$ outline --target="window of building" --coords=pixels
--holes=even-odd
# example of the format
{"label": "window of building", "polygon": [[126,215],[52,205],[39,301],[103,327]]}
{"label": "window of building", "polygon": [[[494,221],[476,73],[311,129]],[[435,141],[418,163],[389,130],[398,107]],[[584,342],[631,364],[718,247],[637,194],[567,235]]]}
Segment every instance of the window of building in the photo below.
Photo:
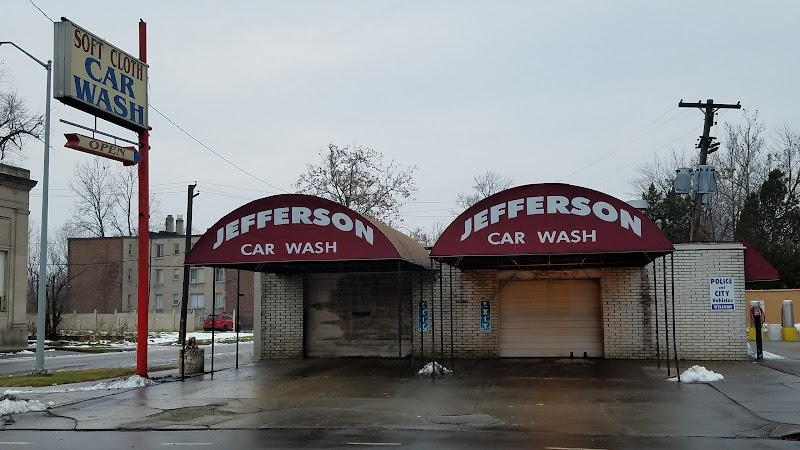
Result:
{"label": "window of building", "polygon": [[127,297],[127,307],[130,308],[132,303],[131,302],[132,297],[131,294],[128,294]]}
{"label": "window of building", "polygon": [[173,306],[179,306],[180,304],[180,295],[176,293],[174,293],[173,296]]}
{"label": "window of building", "polygon": [[180,269],[176,268],[174,268],[173,271],[173,280],[180,280]]}
{"label": "window of building", "polygon": [[173,250],[173,254],[177,255],[180,254],[180,244],[175,242]]}
{"label": "window of building", "polygon": [[204,270],[201,268],[191,268],[190,271],[190,283],[203,283],[204,281]]}
{"label": "window of building", "polygon": [[155,309],[158,310],[163,310],[163,294],[156,294],[155,297]]}
{"label": "window of building", "polygon": [[205,307],[204,302],[204,294],[190,294],[189,302],[188,307],[190,309],[201,309]]}
{"label": "window of building", "polygon": [[225,279],[225,269],[221,268],[216,268],[214,269],[215,277],[215,281],[220,282],[224,281]]}
{"label": "window of building", "polygon": [[224,309],[224,294],[220,293],[215,293],[214,307],[218,309]]}
{"label": "window of building", "polygon": [[128,269],[127,278],[130,283],[132,280],[132,269]]}
{"label": "window of building", "polygon": [[131,255],[132,255],[133,251],[133,244],[131,243],[129,243],[128,248],[128,254]]}
{"label": "window of building", "polygon": [[159,284],[163,284],[164,280],[163,271],[163,269],[156,269],[155,272],[155,283]]}
{"label": "window of building", "polygon": [[163,257],[164,255],[164,244],[157,244],[155,245],[156,251],[156,257]]}

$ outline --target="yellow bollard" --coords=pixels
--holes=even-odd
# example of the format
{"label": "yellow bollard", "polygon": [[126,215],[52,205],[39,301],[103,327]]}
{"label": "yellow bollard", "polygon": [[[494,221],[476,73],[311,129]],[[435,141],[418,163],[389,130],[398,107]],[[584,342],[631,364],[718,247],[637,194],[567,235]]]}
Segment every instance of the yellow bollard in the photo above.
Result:
{"label": "yellow bollard", "polygon": [[792,342],[798,342],[798,331],[796,327],[782,327],[782,337],[783,341]]}

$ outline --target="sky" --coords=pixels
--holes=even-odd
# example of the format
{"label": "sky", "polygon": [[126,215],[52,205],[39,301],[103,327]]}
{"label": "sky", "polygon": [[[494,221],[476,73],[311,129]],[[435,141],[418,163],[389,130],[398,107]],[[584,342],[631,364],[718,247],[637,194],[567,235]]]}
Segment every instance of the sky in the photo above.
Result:
{"label": "sky", "polygon": [[[450,223],[460,211],[455,203],[458,194],[470,192],[474,176],[490,170],[511,178],[515,185],[560,181],[594,189],[627,201],[637,196],[630,183],[638,167],[656,157],[668,160],[672,151],[694,155],[696,139],[702,132],[703,112],[693,108],[678,108],[678,101],[740,102],[746,110],[758,111],[768,130],[786,124],[800,128],[800,91],[796,87],[800,61],[793,56],[800,40],[795,20],[800,14],[800,1],[501,1],[173,1],[107,2],[76,0],[5,0],[0,15],[0,41],[13,41],[43,61],[53,57],[53,21],[63,16],[129,53],[138,55],[138,19],[147,22],[151,140],[150,185],[159,203],[156,218],[186,213],[186,185],[198,182],[193,219],[195,232],[202,232],[233,209],[261,197],[296,190],[294,184],[328,144],[369,146],[402,166],[415,166],[416,196],[402,208],[400,230]],[[63,119],[91,127],[94,117],[52,100],[49,230],[54,230],[73,215],[75,196],[69,189],[75,164],[96,157],[65,148],[63,134],[82,131],[58,120]],[[2,87],[15,89],[32,110],[45,110],[45,71],[19,51],[0,45],[0,60],[7,76]],[[26,159],[13,162],[30,170],[33,180],[43,179],[42,143],[32,139],[26,146]],[[722,123],[743,123],[742,111],[724,110],[711,134],[723,137]],[[41,223],[41,182],[31,193],[31,223]],[[135,141],[134,133],[99,120],[99,129]]]}

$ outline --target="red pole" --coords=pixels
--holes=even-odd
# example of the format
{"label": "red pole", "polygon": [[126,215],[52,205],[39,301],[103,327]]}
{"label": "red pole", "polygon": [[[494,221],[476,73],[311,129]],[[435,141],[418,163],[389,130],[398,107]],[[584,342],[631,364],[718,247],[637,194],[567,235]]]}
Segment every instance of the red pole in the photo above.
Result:
{"label": "red pole", "polygon": [[[138,298],[136,374],[147,378],[148,311],[149,303],[149,269],[148,265],[149,259],[149,129],[145,128],[139,135],[139,150],[142,158],[138,165],[139,188],[138,193],[138,209],[139,213],[138,228],[138,262],[137,266],[138,282]],[[139,51],[141,61],[146,64],[147,59],[146,44],[146,23],[140,19],[139,26]]]}

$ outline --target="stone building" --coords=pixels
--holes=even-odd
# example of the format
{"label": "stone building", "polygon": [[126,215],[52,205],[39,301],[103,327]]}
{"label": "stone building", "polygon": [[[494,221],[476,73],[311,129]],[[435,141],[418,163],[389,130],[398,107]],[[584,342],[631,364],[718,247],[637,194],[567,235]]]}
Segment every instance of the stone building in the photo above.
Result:
{"label": "stone building", "polygon": [[38,183],[30,179],[30,171],[0,163],[0,348],[23,348],[27,346],[28,331],[26,313],[29,203],[29,192]]}

